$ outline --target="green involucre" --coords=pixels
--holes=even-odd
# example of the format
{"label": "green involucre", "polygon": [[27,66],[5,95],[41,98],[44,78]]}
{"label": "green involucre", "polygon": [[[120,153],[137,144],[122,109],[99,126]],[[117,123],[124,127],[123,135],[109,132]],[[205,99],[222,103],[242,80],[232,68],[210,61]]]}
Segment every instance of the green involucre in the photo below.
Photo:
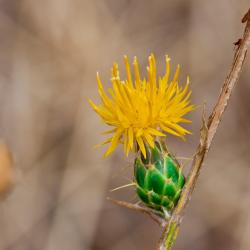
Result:
{"label": "green involucre", "polygon": [[166,152],[161,148],[160,143],[152,149],[147,149],[147,156],[146,160],[143,156],[138,156],[135,161],[134,166],[134,173],[136,185],[136,190],[139,197],[148,207],[161,211],[165,210],[171,211],[177,203],[179,199],[182,189],[185,183],[185,178],[180,169],[178,163],[174,160],[172,156]]}

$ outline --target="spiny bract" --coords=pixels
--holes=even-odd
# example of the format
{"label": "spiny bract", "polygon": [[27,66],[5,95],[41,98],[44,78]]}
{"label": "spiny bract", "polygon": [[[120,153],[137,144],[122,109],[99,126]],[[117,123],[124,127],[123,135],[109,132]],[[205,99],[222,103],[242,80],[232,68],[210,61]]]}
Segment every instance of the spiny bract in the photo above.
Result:
{"label": "spiny bract", "polygon": [[184,88],[180,87],[178,83],[178,78],[180,70],[179,64],[171,81],[170,79],[170,58],[166,55],[166,73],[161,77],[157,76],[155,56],[152,53],[149,57],[149,65],[147,68],[148,75],[147,79],[140,77],[139,67],[136,56],[133,63],[134,71],[134,78],[133,80],[128,59],[125,55],[125,62],[127,79],[123,81],[120,78],[118,67],[116,63],[113,66],[111,76],[112,88],[108,89],[109,95],[105,92],[98,73],[97,75],[98,90],[102,103],[97,106],[93,101],[89,100],[92,107],[99,115],[105,123],[113,128],[104,134],[111,134],[110,138],[100,145],[109,143],[110,145],[105,154],[107,156],[114,151],[119,143],[124,144],[124,151],[126,155],[132,150],[137,148],[137,144],[145,159],[146,157],[146,144],[153,148],[157,137],[166,136],[167,133],[184,138],[183,137],[190,132],[178,124],[192,122],[182,117],[195,108],[190,103],[189,99],[192,92],[188,90],[189,81],[189,77]]}
{"label": "spiny bract", "polygon": [[176,160],[167,152],[163,150],[162,145],[156,142],[156,146],[151,149],[147,147],[147,159],[142,156],[138,156],[135,160],[134,167],[134,173],[136,186],[136,190],[139,197],[147,206],[159,211],[164,212],[164,210],[171,211],[177,203],[179,199],[181,192],[185,182],[185,179],[180,167]]}

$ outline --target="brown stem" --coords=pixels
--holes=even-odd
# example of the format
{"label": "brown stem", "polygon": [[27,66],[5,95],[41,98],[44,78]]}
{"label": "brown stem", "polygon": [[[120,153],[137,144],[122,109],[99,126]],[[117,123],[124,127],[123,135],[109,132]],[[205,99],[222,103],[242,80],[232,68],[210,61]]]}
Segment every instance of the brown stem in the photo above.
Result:
{"label": "brown stem", "polygon": [[162,227],[165,227],[167,223],[166,219],[163,218],[161,213],[153,210],[149,208],[141,206],[137,204],[133,204],[128,202],[118,200],[108,197],[107,199],[117,205],[131,209],[135,211],[143,213],[149,216]]}
{"label": "brown stem", "polygon": [[203,125],[201,129],[200,138],[200,142],[197,148],[196,154],[193,159],[191,171],[190,172],[185,186],[183,190],[179,201],[168,223],[165,227],[162,234],[161,238],[157,247],[158,250],[170,250],[174,243],[177,236],[180,225],[184,215],[184,211],[190,199],[198,178],[203,161],[206,155],[210,148],[213,139],[216,132],[222,116],[226,108],[233,89],[237,82],[246,56],[247,51],[250,41],[250,8],[241,21],[246,24],[243,36],[236,44],[237,48],[235,52],[233,63],[228,75],[226,78],[221,90],[220,95],[216,104],[209,118],[207,124],[203,115]]}

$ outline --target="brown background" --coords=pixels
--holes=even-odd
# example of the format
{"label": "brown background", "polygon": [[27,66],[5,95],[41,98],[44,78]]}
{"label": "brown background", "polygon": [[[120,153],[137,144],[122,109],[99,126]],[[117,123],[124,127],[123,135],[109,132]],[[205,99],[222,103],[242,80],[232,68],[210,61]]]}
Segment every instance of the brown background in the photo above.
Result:
{"label": "brown background", "polygon": [[[233,44],[239,37],[243,29],[240,19],[249,7],[249,0],[214,0],[204,1],[192,0],[158,1],[124,0],[89,1],[85,0],[0,0],[0,136],[9,146],[14,154],[16,165],[16,183],[11,193],[0,205],[0,250],[117,250],[154,249],[161,229],[146,217],[116,206],[106,201],[105,197],[110,196],[133,202],[137,200],[131,187],[110,194],[109,189],[128,183],[131,179],[133,160],[124,158],[121,148],[104,161],[101,157],[106,147],[94,150],[92,146],[104,140],[100,133],[106,128],[86,102],[87,96],[98,102],[95,72],[99,71],[107,88],[111,64],[115,61],[122,65],[122,55],[138,56],[142,68],[146,68],[147,56],[153,51],[158,59],[159,71],[163,73],[165,53],[171,55],[173,65],[180,63],[182,67],[182,81],[188,73],[191,77],[193,94],[192,99],[195,104],[202,105],[205,101],[208,113],[217,98],[220,87],[231,63],[234,48]],[[186,214],[175,249],[184,250],[250,250],[250,153],[250,98],[250,57],[248,57],[238,86],[235,90],[201,174],[198,185]],[[197,146],[202,109],[198,108],[190,116],[194,123],[188,127],[194,132],[185,142],[169,136],[169,146],[177,156],[191,157]]]}

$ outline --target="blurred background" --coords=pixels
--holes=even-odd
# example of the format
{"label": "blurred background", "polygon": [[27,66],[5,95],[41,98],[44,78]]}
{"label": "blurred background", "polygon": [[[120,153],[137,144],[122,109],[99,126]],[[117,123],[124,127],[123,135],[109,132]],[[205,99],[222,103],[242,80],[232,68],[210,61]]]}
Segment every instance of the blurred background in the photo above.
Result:
{"label": "blurred background", "polygon": [[[146,68],[148,54],[154,52],[157,59],[159,74],[164,72],[164,54],[170,55],[174,68],[179,62],[182,67],[181,78],[184,82],[187,74],[191,76],[192,102],[201,106],[205,101],[207,114],[211,111],[232,61],[234,45],[244,29],[240,21],[249,7],[249,0],[218,0],[203,1],[193,0],[157,1],[127,0],[88,1],[84,0],[0,0],[0,137],[13,153],[14,187],[0,199],[0,250],[121,250],[154,249],[160,235],[160,228],[146,216],[113,205],[105,199],[109,196],[131,202],[137,202],[133,187],[110,193],[112,189],[130,182],[133,173],[132,158],[126,159],[121,148],[105,160],[101,158],[105,148],[93,149],[93,145],[102,142],[104,138],[100,133],[106,129],[96,114],[92,111],[87,102],[88,97],[99,103],[95,75],[99,71],[105,86],[109,87],[110,67],[114,61],[119,63],[122,75],[124,75],[123,55],[127,54],[132,59],[135,54],[138,58],[142,68]],[[207,158],[191,202],[187,210],[175,248],[181,250],[250,250],[250,153],[250,98],[250,58],[248,56],[241,76]],[[177,156],[192,157],[198,143],[202,107],[188,115],[194,121],[189,127],[193,133],[185,142],[169,136],[168,145]],[[185,161],[185,170],[189,170],[189,162]]]}

